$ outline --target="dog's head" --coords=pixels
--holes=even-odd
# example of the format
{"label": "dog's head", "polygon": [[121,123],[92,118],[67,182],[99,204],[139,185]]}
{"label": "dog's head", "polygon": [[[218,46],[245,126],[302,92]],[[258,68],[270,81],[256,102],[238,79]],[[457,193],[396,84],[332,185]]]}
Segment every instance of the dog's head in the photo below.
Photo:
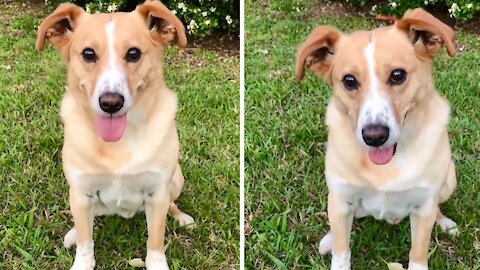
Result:
{"label": "dog's head", "polygon": [[86,13],[83,9],[73,4],[62,4],[50,15],[43,21],[39,28],[36,44],[36,49],[42,52],[46,40],[54,46],[68,65],[70,91],[78,91],[95,114],[95,124],[97,132],[104,141],[117,141],[121,138],[126,127],[126,114],[135,102],[137,94],[144,89],[153,81],[161,81],[163,75],[161,59],[163,50],[177,36],[179,47],[185,47],[187,42],[183,25],[179,19],[173,14],[159,1],[147,1],[129,13],[95,14]]}
{"label": "dog's head", "polygon": [[433,58],[444,45],[451,57],[456,53],[453,44],[454,33],[452,29],[422,9],[409,10],[393,26],[375,29],[371,31],[360,31],[347,35],[331,27],[323,26],[316,27],[299,49],[296,60],[296,78],[299,82],[304,76],[304,68],[309,69],[331,85],[333,89],[333,96],[343,113],[350,117],[357,140],[368,149],[370,160],[376,164],[387,164],[394,155],[397,142],[407,113],[420,100],[425,99],[429,91],[434,91],[431,73],[431,63]]}

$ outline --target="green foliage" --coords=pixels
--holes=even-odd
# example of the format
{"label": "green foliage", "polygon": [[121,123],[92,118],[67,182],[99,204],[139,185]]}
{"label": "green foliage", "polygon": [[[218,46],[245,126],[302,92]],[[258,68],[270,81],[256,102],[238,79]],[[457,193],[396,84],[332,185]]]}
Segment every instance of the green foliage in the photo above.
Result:
{"label": "green foliage", "polygon": [[[458,20],[465,21],[474,18],[475,15],[480,14],[480,1],[476,0],[390,0],[387,2],[380,2],[383,4],[375,4],[371,6],[371,13],[389,15],[394,15],[401,16],[406,10],[418,7],[437,7],[441,9],[448,10],[448,15]],[[344,0],[351,5],[356,5],[365,6],[369,4],[369,0]]]}
{"label": "green foliage", "polygon": [[280,11],[286,14],[289,14],[293,12],[297,12],[301,10],[303,7],[303,2],[299,0],[285,0],[283,1],[273,1],[270,3],[270,7],[269,7],[271,10]]}
{"label": "green foliage", "polygon": [[[239,33],[239,1],[223,0],[201,0],[197,1],[175,0],[164,0],[163,3],[178,17],[184,22],[189,34],[201,37],[206,36],[217,30],[222,30],[237,34]],[[71,2],[84,7],[88,13],[101,12],[114,12],[120,10],[132,10],[138,4],[142,3],[142,0],[72,0]],[[45,0],[46,6],[51,9],[55,8],[62,0]]]}

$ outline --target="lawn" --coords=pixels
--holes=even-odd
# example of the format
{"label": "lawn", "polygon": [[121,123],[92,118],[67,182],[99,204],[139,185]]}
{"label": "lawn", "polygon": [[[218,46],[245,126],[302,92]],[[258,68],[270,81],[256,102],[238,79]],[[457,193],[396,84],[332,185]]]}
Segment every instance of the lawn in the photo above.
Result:
{"label": "lawn", "polygon": [[[294,80],[294,63],[296,51],[315,25],[324,24],[332,25],[342,30],[369,29],[381,24],[364,17],[343,14],[321,1],[245,1],[245,109],[245,141],[246,247],[246,269],[329,269],[330,256],[321,256],[318,252],[318,242],[329,229],[326,214],[326,199],[327,191],[323,173],[326,136],[325,111],[331,91],[320,79],[309,73],[304,81],[298,85]],[[480,72],[480,37],[460,31],[457,35],[457,47],[462,49],[455,58],[449,58],[444,51],[435,61],[434,74],[438,91],[451,102],[452,114],[449,130],[458,179],[458,188],[453,197],[442,206],[443,212],[458,223],[461,235],[455,238],[434,228],[430,249],[430,269],[480,269],[480,215],[478,210],[480,203],[478,179],[480,172]],[[406,267],[410,245],[410,234],[408,218],[395,226],[369,218],[354,221],[351,246],[352,252],[352,269],[387,269],[385,262],[400,262]]]}
{"label": "lawn", "polygon": [[[54,50],[48,49],[41,55],[34,50],[37,26],[46,14],[41,7],[16,4],[5,0],[0,7],[0,94],[0,269],[68,269],[73,263],[74,249],[65,249],[62,244],[64,235],[72,225],[67,199],[68,189],[61,167],[62,126],[58,115],[59,105],[66,80],[66,69]],[[166,56],[165,73],[167,85],[179,95],[178,125],[181,143],[181,163],[186,179],[184,190],[178,201],[181,208],[196,219],[197,227],[193,229],[181,228],[172,218],[168,219],[166,238],[168,245],[167,256],[171,269],[239,269],[239,62],[238,55],[220,55],[215,52],[200,48],[189,48],[180,53],[175,49],[170,49]],[[96,218],[94,234],[97,269],[131,269],[127,260],[138,257],[144,258],[146,254],[146,222],[143,214],[139,214],[128,220],[118,217],[108,217]]]}

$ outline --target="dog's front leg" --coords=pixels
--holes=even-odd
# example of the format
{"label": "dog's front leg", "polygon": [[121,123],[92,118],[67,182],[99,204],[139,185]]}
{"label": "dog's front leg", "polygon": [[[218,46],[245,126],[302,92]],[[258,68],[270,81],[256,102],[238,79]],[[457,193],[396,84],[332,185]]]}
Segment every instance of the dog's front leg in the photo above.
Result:
{"label": "dog's front leg", "polygon": [[74,263],[71,270],[91,270],[95,268],[93,233],[94,213],[93,206],[89,198],[86,194],[79,194],[75,189],[71,187],[69,200],[70,202],[70,207],[74,222],[74,226],[76,243],[76,253]]}
{"label": "dog's front leg", "polygon": [[410,225],[411,229],[412,245],[409,256],[409,270],[428,270],[428,252],[431,234],[435,221],[437,212],[436,209],[436,202],[429,202],[424,205],[417,212],[410,214]]}
{"label": "dog's front leg", "polygon": [[330,192],[328,196],[328,216],[330,224],[332,240],[332,253],[331,270],[350,270],[351,266],[350,259],[351,254],[349,246],[350,240],[350,236],[354,214],[353,208],[351,204],[340,196],[334,193]]}
{"label": "dog's front leg", "polygon": [[153,196],[152,199],[147,202],[145,206],[145,210],[147,222],[148,232],[147,247],[146,268],[149,270],[167,270],[169,269],[166,258],[164,246],[166,222],[168,210],[170,205],[170,199],[169,192],[159,192]]}

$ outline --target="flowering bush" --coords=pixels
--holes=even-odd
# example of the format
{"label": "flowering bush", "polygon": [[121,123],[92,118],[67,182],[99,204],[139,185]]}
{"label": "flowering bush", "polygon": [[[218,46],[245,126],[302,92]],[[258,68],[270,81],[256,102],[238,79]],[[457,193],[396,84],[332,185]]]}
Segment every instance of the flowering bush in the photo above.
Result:
{"label": "flowering bush", "polygon": [[[442,6],[448,9],[449,16],[459,20],[467,20],[472,19],[475,15],[480,13],[480,0],[389,0],[386,4],[380,5],[373,5],[371,8],[371,13],[375,14],[392,15],[401,16],[407,9],[419,7],[436,6]],[[353,4],[359,4],[364,6],[369,2],[366,0],[344,0],[348,3]]]}
{"label": "flowering bush", "polygon": [[239,1],[223,0],[201,0],[197,2],[196,1],[174,0],[169,0],[164,2],[176,15],[186,23],[186,27],[189,33],[196,35],[203,36],[210,33],[216,29],[221,29],[228,30],[235,33],[239,33]]}
{"label": "flowering bush", "polygon": [[[195,1],[179,0],[161,0],[165,5],[184,22],[189,34],[202,37],[212,33],[214,30],[225,30],[237,34],[239,33],[239,17],[240,13],[239,8],[239,0],[199,0]],[[121,10],[130,10],[134,9],[136,5],[142,3],[142,0],[70,0],[76,4],[85,7],[85,10],[90,13],[99,12],[113,12]],[[45,0],[45,3],[48,8],[55,8],[59,3],[64,1],[58,0]]]}

